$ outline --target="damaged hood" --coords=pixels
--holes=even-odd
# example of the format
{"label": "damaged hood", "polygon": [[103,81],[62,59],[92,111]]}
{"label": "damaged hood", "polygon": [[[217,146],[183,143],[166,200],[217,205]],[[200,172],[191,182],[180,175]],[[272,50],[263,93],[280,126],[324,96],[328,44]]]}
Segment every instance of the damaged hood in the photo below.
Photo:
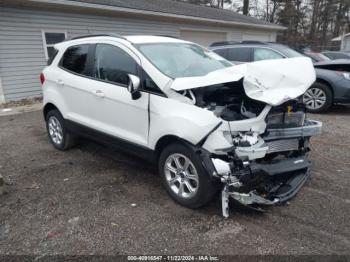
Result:
{"label": "damaged hood", "polygon": [[313,84],[316,79],[315,71],[310,58],[304,57],[291,58],[274,60],[267,60],[238,65],[212,72],[204,76],[196,77],[191,77],[177,78],[171,83],[170,88],[176,91],[198,88],[201,87],[238,81],[243,78],[243,86],[248,97],[274,106],[279,105],[289,100],[294,99],[300,96]]}

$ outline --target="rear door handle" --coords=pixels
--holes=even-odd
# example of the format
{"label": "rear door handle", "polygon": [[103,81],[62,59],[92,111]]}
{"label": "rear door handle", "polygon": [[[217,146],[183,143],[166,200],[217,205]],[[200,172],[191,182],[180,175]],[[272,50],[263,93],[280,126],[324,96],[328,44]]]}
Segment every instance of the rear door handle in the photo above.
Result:
{"label": "rear door handle", "polygon": [[94,89],[93,94],[98,97],[103,98],[105,97],[104,93],[100,90],[95,90]]}
{"label": "rear door handle", "polygon": [[61,80],[57,80],[56,83],[57,81],[58,86],[62,87],[64,84],[65,83]]}

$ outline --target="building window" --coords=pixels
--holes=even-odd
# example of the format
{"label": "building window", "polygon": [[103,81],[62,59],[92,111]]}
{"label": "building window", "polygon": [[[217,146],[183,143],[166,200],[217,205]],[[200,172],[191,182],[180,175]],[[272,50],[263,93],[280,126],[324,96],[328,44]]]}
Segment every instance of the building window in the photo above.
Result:
{"label": "building window", "polygon": [[44,31],[43,29],[42,34],[44,47],[45,57],[48,60],[54,53],[54,45],[65,40],[67,37],[67,32],[65,31]]}

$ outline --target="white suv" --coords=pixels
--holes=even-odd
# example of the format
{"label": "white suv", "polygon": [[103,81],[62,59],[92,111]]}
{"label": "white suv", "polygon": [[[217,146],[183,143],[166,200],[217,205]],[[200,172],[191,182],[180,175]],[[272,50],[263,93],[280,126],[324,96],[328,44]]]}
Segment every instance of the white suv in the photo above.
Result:
{"label": "white suv", "polygon": [[244,205],[253,207],[257,204],[268,205],[284,202],[296,194],[309,176],[308,144],[310,137],[321,133],[321,122],[306,120],[304,107],[298,99],[316,79],[311,61],[307,58],[301,58],[265,61],[236,66],[212,52],[196,44],[169,37],[153,36],[120,36],[107,34],[81,37],[55,45],[55,53],[40,76],[44,97],[44,115],[50,140],[56,149],[65,150],[76,144],[77,137],[84,136],[141,156],[157,163],[162,182],[169,195],[178,203],[191,208],[196,208],[208,203],[218,191],[222,189],[223,216],[228,217],[228,202],[230,197]]}

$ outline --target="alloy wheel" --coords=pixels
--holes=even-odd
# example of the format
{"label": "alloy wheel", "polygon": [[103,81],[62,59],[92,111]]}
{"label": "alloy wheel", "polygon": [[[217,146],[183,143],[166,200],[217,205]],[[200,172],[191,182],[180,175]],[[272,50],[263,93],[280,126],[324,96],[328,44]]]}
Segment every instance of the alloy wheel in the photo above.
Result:
{"label": "alloy wheel", "polygon": [[316,88],[311,88],[307,90],[303,97],[303,102],[308,109],[317,110],[321,108],[325,105],[326,101],[326,94],[322,89]]}
{"label": "alloy wheel", "polygon": [[174,193],[183,198],[190,198],[194,196],[198,190],[199,184],[199,179],[197,171],[193,164],[189,158],[181,154],[176,153],[169,156],[165,162],[164,170],[165,174],[166,180],[169,186]]}

